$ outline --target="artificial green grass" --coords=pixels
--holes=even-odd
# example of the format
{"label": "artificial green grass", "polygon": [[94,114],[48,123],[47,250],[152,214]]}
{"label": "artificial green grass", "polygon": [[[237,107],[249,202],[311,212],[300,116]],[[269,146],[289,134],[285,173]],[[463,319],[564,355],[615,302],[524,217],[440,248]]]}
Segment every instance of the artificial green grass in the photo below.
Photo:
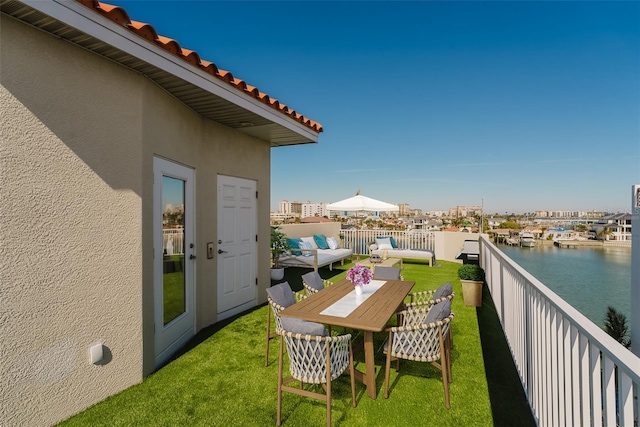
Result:
{"label": "artificial green grass", "polygon": [[163,309],[164,307],[163,317],[164,325],[166,325],[185,311],[185,296],[184,271],[176,271],[178,272],[166,273],[163,274]]}
{"label": "artificial green grass", "polygon": [[[254,310],[206,329],[195,337],[191,349],[137,385],[109,398],[62,423],[63,426],[140,425],[171,426],[268,426],[276,423],[276,395],[279,340],[271,340],[269,366],[264,367],[264,348],[267,307],[264,305]],[[427,363],[402,361],[400,372],[391,371],[389,399],[383,398],[385,357],[381,351],[376,351],[377,400],[369,399],[363,385],[356,382],[357,408],[351,407],[349,377],[345,373],[333,382],[332,425],[351,426],[478,426],[499,425],[506,420],[517,420],[512,425],[520,425],[532,416],[520,399],[514,407],[495,406],[494,399],[510,401],[516,388],[508,388],[503,393],[498,386],[491,393],[486,374],[498,372],[502,380],[514,385],[513,371],[502,372],[494,362],[491,372],[486,372],[476,308],[463,305],[460,283],[456,275],[459,264],[440,260],[434,268],[422,263],[405,263],[402,273],[405,279],[416,282],[413,291],[432,289],[448,281],[452,282],[456,295],[451,306],[456,315],[452,324],[454,347],[452,354],[453,382],[450,386],[451,409],[445,409],[441,372]],[[303,426],[326,425],[326,410],[323,402],[284,392],[282,407],[283,426]],[[299,276],[310,270],[287,268],[285,278],[295,290],[303,288]],[[321,269],[320,274],[324,279],[337,280],[343,278],[351,263],[333,269]],[[481,327],[496,330],[496,319],[488,315]],[[378,350],[386,338],[386,333],[375,334],[375,345]],[[497,409],[513,413],[509,419],[494,413]],[[356,359],[357,367],[364,368],[362,352]],[[484,357],[495,357],[488,348]],[[499,342],[499,324],[497,333],[492,333]]]}

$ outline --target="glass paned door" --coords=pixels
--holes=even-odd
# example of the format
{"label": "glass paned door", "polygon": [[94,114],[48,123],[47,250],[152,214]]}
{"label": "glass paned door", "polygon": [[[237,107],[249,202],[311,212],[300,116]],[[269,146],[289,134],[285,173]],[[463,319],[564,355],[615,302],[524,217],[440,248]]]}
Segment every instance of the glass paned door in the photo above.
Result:
{"label": "glass paned door", "polygon": [[195,327],[195,265],[196,261],[195,244],[195,173],[193,169],[161,158],[154,158],[154,176],[153,187],[154,195],[153,229],[154,251],[154,304],[155,358],[157,367],[162,365],[194,335]]}

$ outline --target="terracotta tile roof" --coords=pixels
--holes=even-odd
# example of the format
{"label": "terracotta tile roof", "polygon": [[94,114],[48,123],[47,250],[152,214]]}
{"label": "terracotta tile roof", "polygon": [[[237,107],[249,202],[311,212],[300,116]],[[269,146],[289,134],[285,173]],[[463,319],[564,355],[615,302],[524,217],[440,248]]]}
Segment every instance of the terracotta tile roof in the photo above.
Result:
{"label": "terracotta tile roof", "polygon": [[256,87],[249,85],[243,80],[233,76],[231,72],[220,69],[213,63],[201,59],[198,53],[181,47],[177,41],[157,34],[155,28],[150,24],[134,21],[130,19],[125,9],[95,0],[75,0],[90,8],[141,37],[146,39],[200,69],[256,99],[318,133],[323,132],[323,128],[321,124],[303,116],[275,99],[259,91]]}

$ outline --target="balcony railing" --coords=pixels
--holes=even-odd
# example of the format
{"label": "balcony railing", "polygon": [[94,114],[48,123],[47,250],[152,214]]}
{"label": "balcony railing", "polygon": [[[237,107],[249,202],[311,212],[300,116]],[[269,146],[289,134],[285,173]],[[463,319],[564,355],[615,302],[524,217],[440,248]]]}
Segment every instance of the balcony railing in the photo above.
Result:
{"label": "balcony railing", "polygon": [[180,255],[184,254],[184,228],[164,228],[163,231],[163,251],[164,255]]}
{"label": "balcony railing", "polygon": [[481,237],[481,264],[487,272],[486,281],[490,291],[532,412],[540,426],[578,425],[583,426],[634,426],[640,411],[637,395],[640,384],[640,359],[505,255],[485,237]]}
{"label": "balcony railing", "polygon": [[369,246],[375,242],[375,238],[381,236],[392,236],[400,249],[417,249],[435,251],[435,239],[433,233],[417,230],[415,232],[380,230],[340,230],[343,235],[343,240],[348,247],[354,249],[354,253],[359,254],[369,254]]}

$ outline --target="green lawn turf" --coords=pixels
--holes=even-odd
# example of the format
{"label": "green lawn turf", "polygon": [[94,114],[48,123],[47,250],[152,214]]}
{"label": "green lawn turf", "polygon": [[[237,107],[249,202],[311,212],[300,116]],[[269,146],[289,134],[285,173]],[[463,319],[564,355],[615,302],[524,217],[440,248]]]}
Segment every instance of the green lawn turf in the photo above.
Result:
{"label": "green lawn turf", "polygon": [[[451,409],[445,409],[441,374],[437,369],[426,363],[402,361],[400,372],[391,371],[389,400],[383,397],[385,357],[381,351],[376,352],[378,399],[369,399],[363,385],[356,382],[357,408],[350,407],[350,389],[348,375],[344,374],[333,383],[333,426],[455,426],[534,425],[524,398],[490,298],[486,291],[484,306],[478,309],[486,337],[481,337],[476,308],[463,305],[460,283],[456,275],[459,264],[440,260],[434,268],[422,263],[405,263],[402,273],[405,279],[416,282],[413,291],[433,289],[450,280],[456,293],[452,308],[456,315],[452,325],[454,344],[452,355],[453,382],[450,386]],[[109,398],[62,423],[63,426],[121,426],[140,425],[167,426],[270,426],[276,423],[276,403],[278,339],[270,341],[270,366],[264,367],[264,350],[267,307],[263,305],[256,309],[206,328],[197,335],[184,353],[139,384]],[[319,401],[286,393],[283,397],[282,416],[284,426],[326,426],[325,405]],[[296,291],[302,288],[300,275],[310,270],[287,268],[285,278]],[[321,277],[335,281],[343,278],[351,264],[346,264],[332,270],[320,269]],[[380,348],[387,335],[383,333],[375,335],[376,350]],[[355,360],[363,367],[363,353]],[[486,357],[493,359],[485,370]]]}

